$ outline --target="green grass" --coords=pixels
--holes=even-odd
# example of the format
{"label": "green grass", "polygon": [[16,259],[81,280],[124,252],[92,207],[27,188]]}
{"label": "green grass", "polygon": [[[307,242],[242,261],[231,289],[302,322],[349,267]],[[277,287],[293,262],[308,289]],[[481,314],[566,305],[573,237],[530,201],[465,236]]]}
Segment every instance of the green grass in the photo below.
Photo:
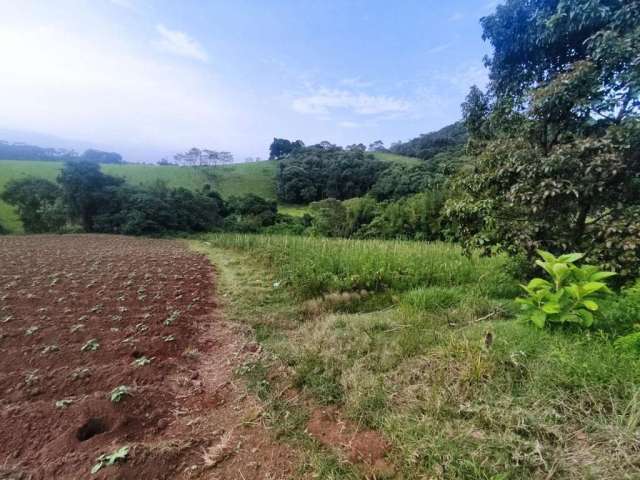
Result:
{"label": "green grass", "polygon": [[372,155],[378,159],[385,162],[391,162],[411,166],[423,164],[424,162],[423,160],[415,157],[411,157],[390,153],[376,152]]}
{"label": "green grass", "polygon": [[[210,184],[224,197],[254,193],[265,198],[275,200],[276,196],[275,176],[276,172],[276,161],[265,161],[263,162],[204,168],[197,168],[135,164],[115,165],[101,165],[104,173],[124,178],[129,182],[135,184],[149,184],[159,181],[165,182],[171,187],[182,187],[190,189],[199,189],[206,184]],[[24,161],[0,160],[0,192],[9,180],[32,176],[45,178],[54,182],[62,166],[62,162]],[[19,218],[12,207],[0,200],[0,223],[6,226],[10,231],[19,232],[22,228]]]}
{"label": "green grass", "polygon": [[[403,291],[423,286],[477,285],[485,291],[499,292],[504,288],[510,293],[514,291],[513,282],[504,275],[507,259],[503,257],[483,258],[475,256],[471,258],[463,257],[461,247],[445,243],[425,243],[402,241],[357,240],[233,234],[214,234],[205,236],[206,240],[217,246],[252,252],[262,257],[277,269],[280,279],[292,287],[303,298],[309,298],[326,293],[365,290],[376,292],[388,289]],[[479,283],[482,277],[491,277],[493,282]]]}
{"label": "green grass", "polygon": [[[617,351],[605,333],[562,330],[539,330],[515,318],[513,279],[509,278],[507,259],[466,259],[455,245],[404,242],[350,241],[257,236],[207,235],[198,245],[211,254],[215,263],[225,262],[220,275],[236,278],[236,290],[225,291],[239,320],[253,327],[269,361],[255,370],[262,381],[278,386],[255,383],[271,407],[267,410],[281,435],[299,435],[304,427],[306,401],[336,405],[353,421],[383,433],[393,446],[389,456],[398,478],[497,479],[608,479],[640,478],[640,455],[637,450],[637,437],[640,426],[640,359]],[[285,415],[274,394],[289,385],[297,387],[303,395],[296,414]],[[363,297],[352,289],[364,285],[388,301],[375,308],[347,310],[345,304],[363,302]],[[334,469],[327,478],[353,478],[354,472]],[[323,451],[318,445],[307,443],[309,458]],[[319,463],[310,471],[318,473]]]}

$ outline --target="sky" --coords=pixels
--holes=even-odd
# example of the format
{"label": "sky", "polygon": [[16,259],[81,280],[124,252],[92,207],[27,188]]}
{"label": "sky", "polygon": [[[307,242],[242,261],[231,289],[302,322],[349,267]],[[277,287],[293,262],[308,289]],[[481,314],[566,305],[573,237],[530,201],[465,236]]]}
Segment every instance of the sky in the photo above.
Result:
{"label": "sky", "polygon": [[460,118],[460,105],[472,84],[484,86],[488,78],[482,59],[491,49],[482,39],[479,19],[495,10],[496,0],[212,0],[0,0],[0,138],[7,141],[28,140],[28,133],[45,138],[118,151],[129,161],[153,162],[194,146],[232,152],[239,161],[248,156],[268,157],[268,146],[274,137],[301,139],[308,145],[325,140],[342,145],[382,140],[387,144],[441,128]]}

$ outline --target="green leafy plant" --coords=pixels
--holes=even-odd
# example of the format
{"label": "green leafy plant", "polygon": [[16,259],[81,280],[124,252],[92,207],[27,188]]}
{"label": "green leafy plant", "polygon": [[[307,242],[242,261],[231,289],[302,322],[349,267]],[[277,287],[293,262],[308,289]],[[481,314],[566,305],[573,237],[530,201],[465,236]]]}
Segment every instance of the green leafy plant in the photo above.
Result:
{"label": "green leafy plant", "polygon": [[521,305],[525,316],[538,328],[544,328],[547,323],[554,323],[558,324],[573,323],[585,327],[591,327],[594,322],[593,312],[597,311],[599,306],[595,299],[605,294],[611,293],[604,280],[615,275],[615,272],[602,271],[596,266],[590,265],[576,266],[576,262],[585,256],[579,253],[573,253],[562,255],[557,257],[548,252],[539,250],[538,253],[542,259],[535,262],[550,276],[550,281],[542,278],[534,278],[526,285],[520,285],[528,295],[515,300]]}
{"label": "green leafy plant", "polygon": [[125,398],[132,395],[131,390],[128,386],[124,385],[120,385],[112,390],[110,394],[110,399],[113,403],[117,403],[121,401]]}
{"label": "green leafy plant", "polygon": [[97,339],[93,338],[95,339],[91,339],[84,344],[81,348],[81,351],[95,351],[99,349],[100,345]]}
{"label": "green leafy plant", "polygon": [[73,403],[73,400],[71,399],[62,399],[55,402],[55,407],[59,409],[64,409],[66,408]]}
{"label": "green leafy plant", "polygon": [[135,367],[141,367],[150,364],[152,360],[145,356],[136,359],[130,364],[134,366]]}
{"label": "green leafy plant", "polygon": [[120,461],[124,461],[127,459],[129,451],[129,446],[124,446],[110,454],[103,454],[99,456],[97,460],[95,465],[91,468],[91,474],[95,474],[104,467],[113,465]]}

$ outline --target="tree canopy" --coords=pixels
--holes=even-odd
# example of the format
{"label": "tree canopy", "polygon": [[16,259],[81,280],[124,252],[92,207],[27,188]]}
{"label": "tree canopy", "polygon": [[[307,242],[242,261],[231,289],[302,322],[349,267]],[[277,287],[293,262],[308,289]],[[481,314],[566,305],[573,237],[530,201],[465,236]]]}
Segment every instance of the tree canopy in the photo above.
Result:
{"label": "tree canopy", "polygon": [[509,0],[492,15],[481,19],[485,37],[493,47],[493,55],[485,60],[490,72],[490,84],[486,93],[474,87],[463,105],[465,124],[471,135],[469,150],[476,156],[474,165],[456,181],[457,196],[447,204],[447,212],[460,225],[459,232],[468,245],[480,245],[490,252],[497,248],[532,255],[537,247],[553,251],[584,251],[590,260],[617,269],[625,276],[637,268],[640,256],[640,67],[640,0],[594,0],[587,2],[556,0]]}

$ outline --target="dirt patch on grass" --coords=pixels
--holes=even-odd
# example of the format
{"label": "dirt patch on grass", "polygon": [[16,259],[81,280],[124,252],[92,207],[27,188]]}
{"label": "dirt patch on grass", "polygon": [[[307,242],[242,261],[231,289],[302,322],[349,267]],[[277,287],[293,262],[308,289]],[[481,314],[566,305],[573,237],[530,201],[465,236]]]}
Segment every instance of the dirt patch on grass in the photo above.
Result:
{"label": "dirt patch on grass", "polygon": [[294,455],[288,448],[274,442],[260,421],[261,405],[234,382],[233,370],[252,354],[242,333],[219,316],[213,294],[214,280],[210,264],[203,255],[191,252],[178,242],[103,235],[0,237],[0,474],[11,478],[56,479],[90,478],[90,471],[100,455],[113,453],[123,446],[129,447],[126,457],[106,464],[92,477],[125,479],[242,478],[291,478]]}
{"label": "dirt patch on grass", "polygon": [[378,478],[390,478],[394,472],[393,466],[384,458],[392,445],[378,432],[360,428],[355,424],[343,418],[337,409],[332,407],[316,408],[312,413],[306,429],[311,436],[328,448],[336,449],[352,463],[358,465],[367,477]]}

